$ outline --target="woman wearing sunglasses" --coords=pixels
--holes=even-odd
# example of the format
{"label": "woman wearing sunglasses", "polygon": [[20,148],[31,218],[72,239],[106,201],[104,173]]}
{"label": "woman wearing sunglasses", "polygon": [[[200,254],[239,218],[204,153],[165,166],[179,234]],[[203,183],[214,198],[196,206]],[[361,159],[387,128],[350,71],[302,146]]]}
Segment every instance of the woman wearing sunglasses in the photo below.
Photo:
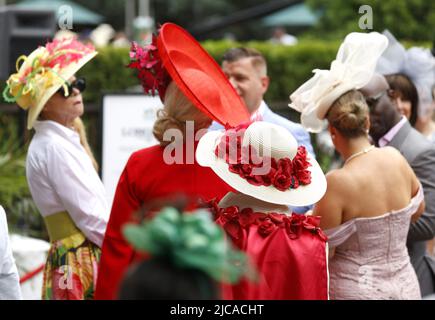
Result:
{"label": "woman wearing sunglasses", "polygon": [[29,147],[26,163],[26,175],[32,196],[46,224],[51,244],[44,272],[42,299],[92,299],[94,293],[101,247],[109,215],[109,209],[103,185],[86,150],[82,145],[75,124],[84,111],[81,93],[85,88],[85,79],[75,77],[75,73],[98,53],[93,49],[73,39],[54,41],[38,48],[27,57],[23,56],[18,59],[23,61],[17,72],[9,77],[3,96],[7,102],[15,102],[28,112],[27,128],[36,130]]}

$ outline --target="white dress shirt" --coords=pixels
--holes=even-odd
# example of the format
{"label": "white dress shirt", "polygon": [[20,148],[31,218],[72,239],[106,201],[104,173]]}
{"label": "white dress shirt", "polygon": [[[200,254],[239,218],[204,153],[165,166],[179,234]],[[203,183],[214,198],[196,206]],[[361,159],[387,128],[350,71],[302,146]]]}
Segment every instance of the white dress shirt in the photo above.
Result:
{"label": "white dress shirt", "polygon": [[0,205],[0,300],[18,300],[22,299],[21,291],[19,283],[19,277],[16,265],[13,257],[12,252],[9,241],[7,220],[6,219],[6,215],[3,208]]}
{"label": "white dress shirt", "polygon": [[264,100],[263,99],[260,105],[256,111],[252,114],[251,115],[250,119],[252,120],[250,121],[262,121],[265,113],[268,108],[268,107]]}
{"label": "white dress shirt", "polygon": [[90,158],[81,144],[78,133],[54,121],[36,121],[34,127],[36,132],[29,146],[26,164],[26,175],[32,196],[40,212],[44,217],[66,210],[76,225],[90,241],[101,247],[109,216],[109,206],[107,202],[104,187],[96,171],[93,166]]}

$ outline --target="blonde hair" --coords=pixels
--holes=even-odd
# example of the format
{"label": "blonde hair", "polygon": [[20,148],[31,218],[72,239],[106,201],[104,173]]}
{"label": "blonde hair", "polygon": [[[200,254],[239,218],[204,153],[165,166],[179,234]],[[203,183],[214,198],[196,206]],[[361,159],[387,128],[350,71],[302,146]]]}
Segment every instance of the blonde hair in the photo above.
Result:
{"label": "blonde hair", "polygon": [[90,158],[95,169],[98,173],[99,166],[97,162],[89,145],[88,141],[84,124],[81,118],[79,117],[78,117],[74,119],[73,123],[73,127],[75,131],[79,134],[80,140],[81,145],[83,146],[86,152]]}
{"label": "blonde hair", "polygon": [[164,141],[163,138],[165,131],[171,129],[177,129],[181,131],[185,140],[186,121],[194,121],[195,131],[203,128],[207,128],[211,123],[211,119],[203,113],[191,103],[179,89],[174,82],[171,82],[166,90],[164,101],[164,105],[162,109],[158,110],[157,115],[157,119],[154,124],[153,129],[153,134],[159,142],[161,146],[165,146],[171,143],[171,141]]}
{"label": "blonde hair", "polygon": [[367,123],[369,115],[369,109],[362,93],[356,90],[351,90],[339,97],[331,106],[326,116],[330,124],[334,127],[346,138],[355,138],[363,135],[367,135]]}

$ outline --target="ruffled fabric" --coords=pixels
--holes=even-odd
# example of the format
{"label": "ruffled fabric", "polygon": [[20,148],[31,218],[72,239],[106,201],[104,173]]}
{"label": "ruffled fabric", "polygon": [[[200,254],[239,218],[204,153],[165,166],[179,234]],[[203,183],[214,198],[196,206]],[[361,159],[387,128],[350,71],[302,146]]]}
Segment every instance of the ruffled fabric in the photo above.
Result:
{"label": "ruffled fabric", "polygon": [[247,239],[247,230],[253,225],[257,226],[257,233],[263,238],[267,237],[279,228],[284,229],[291,239],[298,239],[303,231],[306,230],[317,236],[324,241],[328,239],[319,226],[320,220],[320,216],[307,216],[299,214],[286,215],[286,214],[274,212],[269,213],[257,212],[250,208],[245,208],[240,210],[238,206],[232,206],[225,208],[219,208],[216,201],[212,200],[210,203],[215,222],[223,227],[223,228],[237,246],[242,249],[246,246],[245,242]]}

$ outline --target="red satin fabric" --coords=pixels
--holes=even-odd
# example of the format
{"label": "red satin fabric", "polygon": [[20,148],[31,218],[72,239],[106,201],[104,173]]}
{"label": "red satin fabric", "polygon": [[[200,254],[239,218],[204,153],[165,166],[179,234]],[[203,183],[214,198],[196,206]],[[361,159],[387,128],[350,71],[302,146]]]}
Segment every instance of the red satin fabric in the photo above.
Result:
{"label": "red satin fabric", "polygon": [[294,214],[290,216],[275,213],[271,214],[255,213],[250,209],[245,209],[239,212],[237,207],[233,206],[226,213],[224,208],[215,217],[217,223],[223,227],[236,246],[245,251],[258,270],[259,278],[257,283],[251,282],[245,279],[236,286],[224,285],[222,295],[224,299],[235,300],[282,300],[286,299],[303,300],[328,300],[328,283],[326,245],[326,238],[318,226],[319,219],[315,217],[309,217]]}
{"label": "red satin fabric", "polygon": [[209,168],[199,166],[196,161],[192,164],[165,164],[163,160],[163,148],[158,145],[138,151],[132,154],[119,180],[103,245],[96,291],[95,299],[115,299],[124,273],[129,265],[135,260],[139,259],[131,246],[127,243],[122,235],[122,226],[131,220],[132,213],[138,210],[142,204],[157,199],[182,194],[191,197],[199,197],[206,201],[215,198],[220,198],[233,189],[225,183]]}

